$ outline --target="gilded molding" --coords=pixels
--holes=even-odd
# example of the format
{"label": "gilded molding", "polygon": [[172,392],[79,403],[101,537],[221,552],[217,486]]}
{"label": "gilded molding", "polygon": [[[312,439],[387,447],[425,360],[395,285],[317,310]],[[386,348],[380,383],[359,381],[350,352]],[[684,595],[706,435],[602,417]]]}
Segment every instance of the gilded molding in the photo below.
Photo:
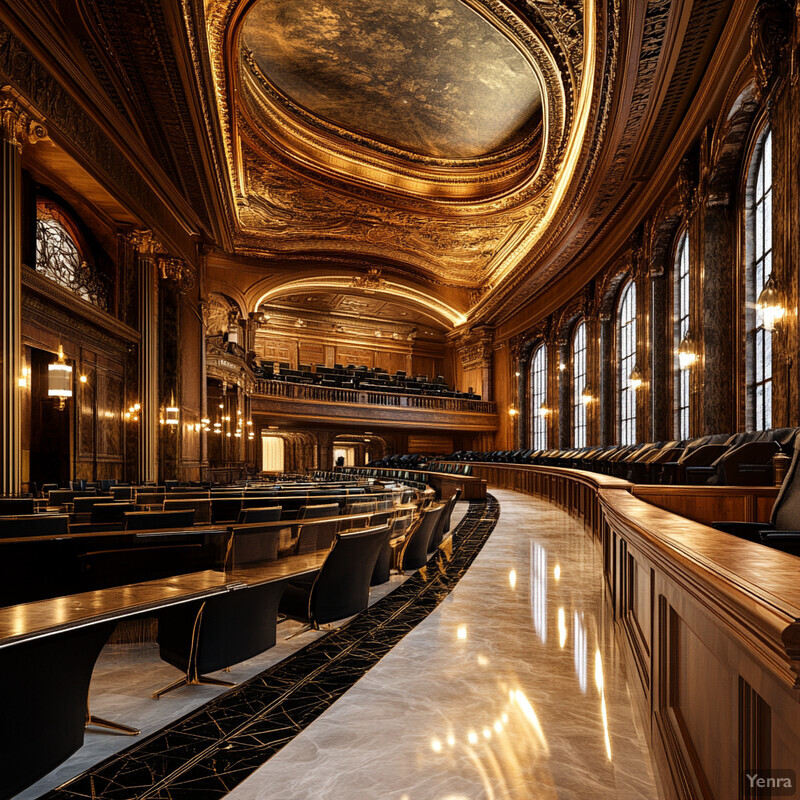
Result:
{"label": "gilded molding", "polygon": [[34,144],[49,138],[45,125],[19,93],[9,85],[0,87],[0,129],[5,140],[13,144],[21,151],[25,145]]}

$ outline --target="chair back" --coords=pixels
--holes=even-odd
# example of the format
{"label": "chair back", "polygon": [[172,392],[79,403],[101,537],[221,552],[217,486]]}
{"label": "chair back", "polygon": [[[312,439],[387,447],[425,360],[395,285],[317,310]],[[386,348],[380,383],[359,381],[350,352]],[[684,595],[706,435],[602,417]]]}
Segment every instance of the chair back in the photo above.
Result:
{"label": "chair back", "polygon": [[0,499],[0,515],[30,515],[34,514],[34,501],[32,497],[30,498],[4,498]]}
{"label": "chair back", "polygon": [[229,522],[237,522],[242,508],[242,497],[223,497],[211,499],[211,519],[212,523]]}
{"label": "chair back", "polygon": [[154,506],[158,506],[163,509],[166,495],[160,492],[141,491],[137,491],[135,501],[137,505]]}
{"label": "chair back", "polygon": [[281,506],[272,506],[268,507],[244,508],[239,512],[238,524],[247,524],[277,521],[281,519],[282,510]]}
{"label": "chair back", "polygon": [[310,619],[319,625],[354,615],[368,607],[370,581],[378,555],[389,536],[389,527],[384,525],[353,532],[337,534],[330,550],[313,584],[309,599]]}
{"label": "chair back", "polygon": [[795,439],[793,457],[773,507],[770,520],[776,531],[789,530],[795,531],[800,529],[800,477],[798,477],[798,461],[800,457],[800,439]]}
{"label": "chair back", "polygon": [[187,499],[181,498],[177,499],[173,499],[168,495],[163,505],[163,511],[182,511],[191,510],[195,512],[195,524],[204,524],[210,522],[211,514],[211,503],[209,499]]}
{"label": "chair back", "polygon": [[0,518],[0,538],[12,538],[28,536],[43,536],[69,534],[69,515],[43,514],[31,514],[27,515],[8,516]]}
{"label": "chair back", "polygon": [[193,510],[185,510],[181,511],[171,511],[129,512],[124,514],[125,530],[150,530],[166,528],[184,528],[193,526],[195,514]]}
{"label": "chair back", "polygon": [[431,541],[438,523],[445,507],[444,503],[438,503],[426,509],[421,520],[414,530],[410,533],[404,544],[400,559],[401,570],[416,569],[421,568],[427,562]]}
{"label": "chair back", "polygon": [[338,503],[332,504],[320,504],[304,505],[299,508],[296,519],[300,520],[310,518],[326,518],[339,516],[340,512],[340,508]]}
{"label": "chair back", "polygon": [[90,521],[93,524],[102,524],[106,523],[111,524],[123,523],[125,513],[135,512],[135,504],[122,502],[117,503],[111,502],[102,502],[92,505]]}
{"label": "chair back", "polygon": [[233,535],[232,568],[257,564],[277,559],[281,533],[281,529],[255,525],[250,525],[246,527],[234,526],[230,528]]}
{"label": "chair back", "polygon": [[109,503],[113,502],[113,497],[110,495],[96,495],[89,497],[75,497],[73,503],[73,510],[75,514],[89,514],[96,503]]}
{"label": "chair back", "polygon": [[337,518],[330,518],[330,521],[320,523],[300,525],[294,547],[294,554],[308,554],[329,548],[342,527],[341,521]]}

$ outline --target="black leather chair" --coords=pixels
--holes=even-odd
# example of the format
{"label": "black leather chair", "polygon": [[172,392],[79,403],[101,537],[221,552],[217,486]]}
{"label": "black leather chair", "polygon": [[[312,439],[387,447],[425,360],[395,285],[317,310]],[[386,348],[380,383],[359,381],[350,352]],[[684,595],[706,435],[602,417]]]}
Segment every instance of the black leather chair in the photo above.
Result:
{"label": "black leather chair", "polygon": [[268,506],[270,507],[241,508],[237,522],[239,524],[247,524],[277,521],[281,519],[282,510],[281,506]]}
{"label": "black leather chair", "polygon": [[795,440],[793,457],[773,507],[769,523],[749,522],[713,522],[712,526],[716,529],[756,543],[766,544],[800,556],[800,472],[797,467],[800,456],[800,440]]}
{"label": "black leather chair", "polygon": [[69,515],[53,514],[32,514],[26,515],[7,516],[0,518],[0,538],[12,538],[30,536],[66,535],[69,531]]}
{"label": "black leather chair", "polygon": [[304,505],[300,507],[297,513],[296,519],[301,520],[309,518],[327,518],[339,516],[340,512],[340,507],[337,502],[332,504],[318,504]]}
{"label": "black leather chair", "polygon": [[352,532],[337,534],[329,552],[316,576],[307,580],[289,582],[280,604],[280,611],[290,618],[308,622],[309,626],[317,629],[321,625],[351,616],[367,608],[369,597],[370,581],[378,555],[389,536],[389,527],[385,525]]}
{"label": "black leather chair", "polygon": [[174,511],[130,512],[124,514],[125,530],[149,530],[167,528],[182,528],[194,526],[194,510],[185,510],[183,511]]}
{"label": "black leather chair", "polygon": [[32,497],[30,498],[0,498],[0,515],[30,515],[34,514],[34,501]]}
{"label": "black leather chair", "polygon": [[402,572],[423,567],[427,562],[431,541],[445,507],[444,503],[438,503],[427,508],[424,512],[418,525],[410,531],[401,546],[398,559],[398,567]]}
{"label": "black leather chair", "polygon": [[214,524],[227,522],[234,523],[239,519],[239,515],[242,509],[242,497],[234,497],[232,498],[216,498],[211,500],[211,520]]}
{"label": "black leather chair", "polygon": [[460,489],[444,503],[444,507],[440,516],[433,530],[428,547],[428,552],[433,553],[438,549],[444,539],[445,533],[449,528],[449,523],[451,514],[460,494]]}
{"label": "black leather chair", "polygon": [[135,504],[124,502],[102,502],[92,506],[90,520],[91,524],[117,524],[124,523],[125,519],[125,513],[135,512]]}
{"label": "black leather chair", "polygon": [[73,511],[76,516],[84,516],[84,518],[90,516],[93,506],[98,503],[112,503],[114,498],[110,495],[96,495],[91,497],[75,497],[73,501]]}

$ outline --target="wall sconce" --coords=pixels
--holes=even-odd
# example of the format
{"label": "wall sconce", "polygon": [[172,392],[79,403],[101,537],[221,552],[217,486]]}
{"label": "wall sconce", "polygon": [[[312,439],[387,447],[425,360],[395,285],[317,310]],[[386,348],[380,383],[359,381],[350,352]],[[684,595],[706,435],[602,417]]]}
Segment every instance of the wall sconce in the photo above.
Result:
{"label": "wall sconce", "polygon": [[508,414],[512,419],[512,420],[517,416],[518,412],[518,411],[514,406],[510,406],[508,410]]}
{"label": "wall sconce", "polygon": [[629,389],[635,391],[639,389],[643,384],[643,380],[640,369],[638,363],[637,363],[630,374],[629,379]]}
{"label": "wall sconce", "polygon": [[73,367],[66,362],[62,346],[59,346],[58,357],[58,361],[48,365],[48,396],[58,398],[59,402],[58,406],[59,410],[63,410],[64,406],[64,400],[73,396],[71,385]]}
{"label": "wall sconce", "polygon": [[564,371],[566,370],[566,365],[564,362],[560,362],[558,367],[559,371],[563,372]]}
{"label": "wall sconce", "polygon": [[691,332],[687,332],[679,345],[678,354],[680,369],[688,369],[695,364],[698,358],[693,338]]}
{"label": "wall sconce", "polygon": [[539,415],[544,418],[548,416],[552,411],[547,407],[546,403],[541,403],[539,410]]}
{"label": "wall sconce", "polygon": [[515,377],[519,378],[520,377],[520,373],[519,371],[515,371]]}
{"label": "wall sconce", "polygon": [[79,379],[80,383],[85,384],[88,382],[88,377],[85,375],[80,375]]}
{"label": "wall sconce", "polygon": [[179,423],[179,409],[175,404],[174,393],[171,393],[170,404],[165,410],[165,424],[173,426],[177,426]]}
{"label": "wall sconce", "polygon": [[783,299],[783,295],[772,273],[771,272],[756,302],[756,309],[761,315],[764,327],[767,331],[774,331],[776,324],[786,315],[786,308]]}
{"label": "wall sconce", "polygon": [[141,410],[141,406],[139,403],[132,404],[124,414],[124,419],[127,421],[138,422],[139,420],[138,412]]}
{"label": "wall sconce", "polygon": [[595,400],[592,390],[589,384],[587,384],[582,392],[581,399],[584,405],[588,406],[590,404]]}
{"label": "wall sconce", "polygon": [[26,367],[22,367],[22,376],[18,380],[18,386],[21,388],[28,388],[29,382],[30,372],[30,368]]}

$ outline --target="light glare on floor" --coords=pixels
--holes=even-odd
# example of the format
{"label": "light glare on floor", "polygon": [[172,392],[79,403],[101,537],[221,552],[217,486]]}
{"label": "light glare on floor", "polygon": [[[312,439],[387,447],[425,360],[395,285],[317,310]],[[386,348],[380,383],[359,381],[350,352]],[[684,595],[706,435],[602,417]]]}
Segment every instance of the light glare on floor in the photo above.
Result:
{"label": "light glare on floor", "polygon": [[468,734],[468,740],[470,744],[477,744],[478,740],[478,737],[476,732],[471,730]]}
{"label": "light glare on floor", "polygon": [[516,579],[517,577],[515,569],[511,569],[509,573],[509,582],[512,589],[514,589],[516,585]]}
{"label": "light glare on floor", "polygon": [[457,638],[464,641],[467,637],[467,630],[466,626],[458,626],[457,633]]}
{"label": "light glare on floor", "polygon": [[560,580],[561,572],[561,570],[560,565],[556,564],[554,570],[554,577],[556,581]]}
{"label": "light glare on floor", "polygon": [[442,745],[441,741],[437,738],[433,738],[431,742],[431,747],[434,752],[439,753],[442,749]]}

